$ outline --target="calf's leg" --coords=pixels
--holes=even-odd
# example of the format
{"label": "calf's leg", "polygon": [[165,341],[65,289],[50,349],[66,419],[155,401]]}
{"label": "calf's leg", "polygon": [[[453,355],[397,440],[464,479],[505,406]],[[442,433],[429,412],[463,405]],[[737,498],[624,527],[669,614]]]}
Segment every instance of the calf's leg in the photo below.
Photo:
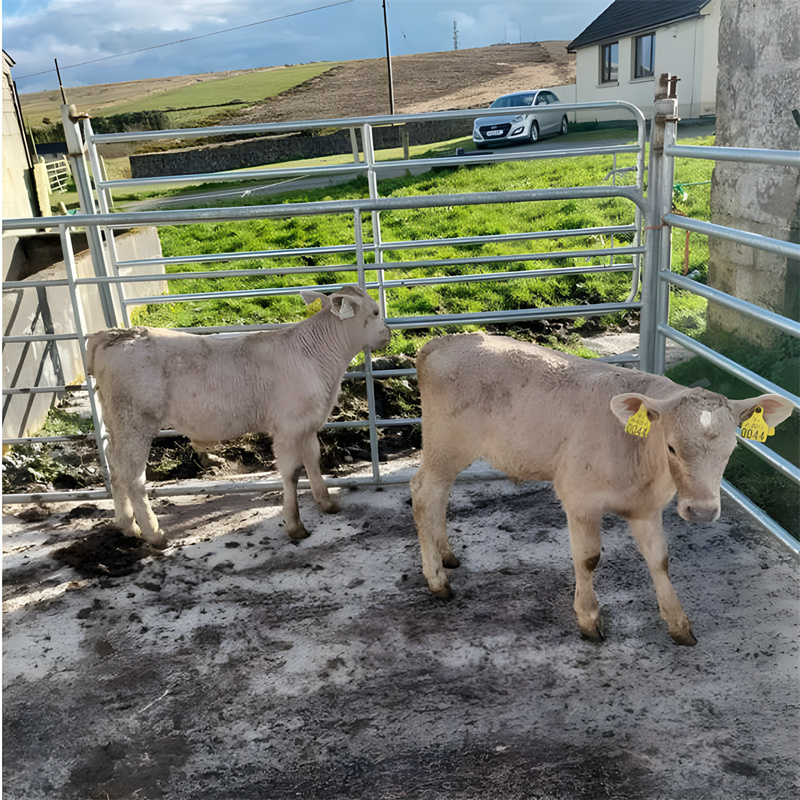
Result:
{"label": "calf's leg", "polygon": [[302,539],[308,537],[309,533],[300,520],[297,492],[298,479],[303,465],[301,446],[298,440],[287,440],[281,437],[273,436],[273,448],[276,455],[276,464],[283,483],[283,515],[286,533],[292,539]]}
{"label": "calf's leg", "polygon": [[424,449],[421,466],[410,482],[413,513],[420,543],[424,575],[433,594],[442,598],[449,598],[453,594],[444,569],[459,567],[459,562],[451,550],[446,530],[446,509],[450,492],[456,477],[471,462],[454,459],[435,459],[427,457]]}
{"label": "calf's leg", "polygon": [[581,633],[588,638],[597,641],[603,640],[604,636],[599,606],[593,584],[593,575],[600,558],[601,548],[601,519],[599,514],[576,513],[568,510],[567,514],[571,549],[576,581],[574,605]]}
{"label": "calf's leg", "polygon": [[310,484],[312,494],[320,509],[326,513],[338,513],[341,509],[337,501],[330,497],[328,490],[321,473],[320,464],[320,452],[319,441],[315,433],[311,433],[303,445],[303,461]]}
{"label": "calf's leg", "polygon": [[159,527],[159,523],[151,508],[146,495],[146,481],[145,474],[152,436],[138,433],[128,430],[122,435],[110,433],[109,448],[109,462],[111,469],[112,492],[115,508],[115,521],[125,536],[142,537],[153,547],[161,549],[167,546],[166,537]]}
{"label": "calf's leg", "polygon": [[666,544],[664,538],[661,514],[659,513],[652,517],[643,519],[628,519],[629,524],[637,545],[647,564],[654,584],[661,616],[667,623],[670,635],[677,644],[692,646],[697,642],[691,630],[691,625],[678,599],[668,574],[668,558]]}

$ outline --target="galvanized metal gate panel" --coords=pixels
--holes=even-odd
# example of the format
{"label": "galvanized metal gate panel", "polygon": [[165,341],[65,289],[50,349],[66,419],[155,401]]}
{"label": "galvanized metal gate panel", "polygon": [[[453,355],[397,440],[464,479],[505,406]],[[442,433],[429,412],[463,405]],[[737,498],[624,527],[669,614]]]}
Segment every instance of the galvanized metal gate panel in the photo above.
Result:
{"label": "galvanized metal gate panel", "polygon": [[[644,193],[645,155],[645,121],[640,111],[627,103],[563,104],[564,111],[591,108],[615,108],[631,115],[638,127],[637,145],[571,148],[548,152],[506,152],[394,162],[377,162],[372,144],[372,127],[431,119],[475,117],[476,111],[423,114],[122,134],[94,135],[89,120],[72,118],[66,106],[63,115],[69,138],[70,158],[81,198],[82,210],[76,216],[3,221],[4,232],[46,228],[59,231],[67,269],[67,284],[72,298],[75,332],[4,337],[3,343],[77,341],[83,354],[87,329],[79,296],[80,287],[91,287],[101,295],[107,325],[130,325],[129,308],[134,305],[180,302],[189,299],[282,295],[308,289],[336,290],[339,284],[160,296],[137,295],[137,284],[214,277],[351,272],[362,287],[376,292],[385,319],[387,290],[418,285],[541,277],[574,273],[630,272],[630,291],[624,302],[487,312],[386,318],[389,327],[398,330],[448,325],[487,324],[608,314],[622,310],[641,311],[640,368],[662,374],[667,337],[741,375],[743,370],[667,325],[669,284],[706,296],[720,294],[669,271],[669,226],[705,231],[707,224],[670,214],[673,157],[734,158],[767,157],[795,167],[798,153],[718,153],[723,148],[687,148],[674,145],[673,98],[662,98],[652,133],[649,191]],[[286,167],[145,179],[104,180],[96,145],[117,142],[285,132],[323,128],[350,129],[354,152],[352,164],[306,168]],[[635,223],[601,228],[533,231],[427,240],[383,241],[379,213],[387,211],[570,199],[587,200],[618,197],[633,203]],[[304,247],[140,260],[117,260],[114,233],[122,228],[319,215],[345,215],[352,219],[353,240],[334,247]],[[378,178],[398,170],[567,157],[613,155],[612,185],[393,198],[380,198]],[[328,177],[345,173],[366,175],[370,199],[171,211],[110,212],[112,190],[170,184],[270,178]],[[500,241],[528,243],[544,239],[622,233],[634,235],[630,246],[579,250],[432,260],[385,261],[384,254],[433,246],[468,246]],[[329,428],[350,425],[369,429],[373,475],[366,482],[378,484],[392,480],[381,474],[377,445],[379,428],[417,424],[419,419],[378,419],[375,412],[374,379],[414,375],[414,370],[373,370],[370,354],[366,353],[364,369],[349,371],[345,378],[366,380],[369,418],[351,423],[328,423]],[[356,258],[354,264],[194,272],[121,274],[125,270],[150,270],[177,264],[208,264],[258,258],[339,254]],[[391,271],[419,267],[472,266],[524,261],[529,263],[589,256],[608,258],[606,265],[533,269],[418,278],[392,278]],[[85,386],[91,404],[105,489],[6,496],[4,502],[85,500],[110,497],[102,415],[90,379]],[[150,488],[151,497],[281,489],[280,481],[249,480],[197,482]],[[95,276],[80,278],[74,267],[71,234],[79,226],[88,230]],[[725,300],[796,336],[800,327],[795,322],[726,296]],[[775,248],[800,259],[799,246],[735,231],[734,236],[750,237],[746,244]],[[798,470],[763,447],[745,443],[797,482]],[[7,387],[3,394],[62,392],[65,386]],[[793,538],[762,516],[760,520],[797,553]],[[4,440],[4,444],[60,441],[66,437],[23,437]],[[616,156],[635,153],[636,167],[617,169]],[[206,333],[275,327],[268,325],[203,328]],[[633,173],[634,185],[617,186],[617,174]],[[364,239],[363,219],[371,221],[372,239]],[[744,378],[762,389],[766,384],[756,375]],[[330,485],[351,484],[351,479],[326,479]],[[25,281],[25,289],[52,283]],[[360,132],[364,153],[358,153],[356,131]],[[724,489],[748,507],[730,486]],[[85,162],[88,155],[96,193]],[[654,268],[641,270],[642,257]],[[3,290],[19,290],[19,285],[6,285]]]}

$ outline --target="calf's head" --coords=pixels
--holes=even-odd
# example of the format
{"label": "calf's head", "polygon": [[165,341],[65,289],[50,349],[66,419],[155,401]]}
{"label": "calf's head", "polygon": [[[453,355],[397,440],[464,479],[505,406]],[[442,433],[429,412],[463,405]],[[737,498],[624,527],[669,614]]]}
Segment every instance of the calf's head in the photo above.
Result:
{"label": "calf's head", "polygon": [[[675,394],[666,398],[653,398],[637,393],[620,394],[611,399],[611,410],[625,427],[636,413],[642,421],[638,435],[650,440],[649,446],[659,449],[665,458],[678,493],[678,513],[686,521],[713,521],[720,515],[720,484],[724,470],[736,444],[735,430],[738,425],[747,420],[760,408],[766,426],[773,428],[792,414],[793,406],[779,395],[767,394],[744,400],[729,400],[721,395],[700,389],[682,390],[676,388]],[[648,423],[650,430],[642,434]]]}
{"label": "calf's head", "polygon": [[342,329],[356,345],[356,351],[367,347],[373,350],[385,347],[390,341],[391,331],[382,318],[377,304],[361,287],[349,285],[330,295],[312,291],[303,292],[302,297],[308,305],[319,299],[322,306],[320,314],[331,313],[343,323]]}

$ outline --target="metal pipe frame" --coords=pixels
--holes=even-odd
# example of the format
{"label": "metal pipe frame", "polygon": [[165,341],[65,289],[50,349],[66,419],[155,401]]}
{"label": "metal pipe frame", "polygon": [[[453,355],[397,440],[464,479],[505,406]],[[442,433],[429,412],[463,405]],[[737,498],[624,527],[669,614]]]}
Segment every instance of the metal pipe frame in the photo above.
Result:
{"label": "metal pipe frame", "polygon": [[724,478],[721,483],[721,490],[743,509],[757,522],[780,541],[783,546],[796,558],[800,558],[800,543],[789,533],[758,506]]}
{"label": "metal pipe frame", "polygon": [[[378,177],[384,171],[402,167],[404,161],[377,162],[371,134],[375,125],[421,121],[435,117],[470,118],[476,113],[469,111],[302,123],[150,133],[95,135],[88,120],[69,122],[75,138],[81,140],[81,182],[91,187],[84,154],[88,153],[99,198],[83,205],[83,213],[64,218],[3,221],[3,230],[19,230],[32,227],[59,230],[66,253],[72,228],[84,227],[106,240],[93,248],[93,259],[102,265],[91,278],[77,278],[70,251],[67,281],[75,307],[77,333],[39,338],[77,339],[83,353],[85,349],[85,329],[77,304],[77,286],[95,285],[107,292],[113,284],[127,325],[127,307],[135,303],[158,302],[163,298],[126,298],[123,286],[158,280],[185,280],[216,277],[316,273],[328,271],[356,270],[361,287],[377,289],[385,317],[385,290],[437,282],[434,278],[384,280],[384,271],[421,267],[462,266],[566,258],[609,257],[609,264],[444,277],[443,281],[529,279],[573,272],[581,274],[612,271],[632,272],[630,295],[626,303],[500,312],[486,317],[492,321],[517,321],[557,316],[589,316],[640,307],[632,300],[638,291],[639,266],[613,260],[615,256],[638,258],[645,249],[639,246],[643,208],[644,142],[644,117],[638,109],[625,103],[565,105],[565,112],[585,107],[622,108],[632,114],[638,129],[637,146],[592,147],[543,153],[490,153],[468,159],[461,157],[413,160],[416,167],[455,166],[498,163],[503,161],[605,155],[637,153],[637,177],[635,186],[583,187],[398,198],[379,198]],[[350,129],[355,161],[349,165],[303,169],[278,167],[271,169],[110,182],[103,175],[96,145],[112,142],[242,134],[278,133],[287,131],[338,127]],[[354,243],[331,247],[221,254],[118,262],[114,246],[114,231],[132,226],[186,224],[345,213],[353,215]],[[379,212],[467,205],[528,202],[571,199],[604,199],[616,197],[635,203],[635,224],[576,230],[518,232],[497,237],[475,236],[438,240],[382,242]],[[205,181],[214,182],[350,173],[366,173],[370,199],[294,204],[289,208],[275,205],[171,211],[108,213],[113,188]],[[607,234],[612,236],[612,248],[449,260],[383,262],[383,253],[447,245],[471,246],[498,241],[512,242]],[[165,266],[183,263],[211,263],[334,253],[354,253],[356,263],[331,267],[282,267],[190,273],[119,276],[119,267]],[[377,428],[419,424],[419,419],[377,420],[374,409],[374,378],[413,376],[416,370],[373,371],[370,354],[366,351],[363,369],[349,371],[345,379],[366,379],[370,417],[353,425],[369,429],[373,472],[371,483],[382,483],[377,448]],[[92,381],[85,387],[92,401],[101,466],[107,490],[36,495],[41,500],[85,499],[111,496],[105,457],[106,436],[99,409],[95,405]],[[394,328],[480,322],[481,314],[463,314],[387,321]],[[620,232],[634,233],[634,246],[613,248],[613,237]],[[365,213],[371,216],[373,242],[364,242],[361,223]],[[257,290],[257,294],[295,293],[299,288],[284,290]],[[359,160],[356,131],[361,130],[364,160]],[[46,281],[26,281],[24,287],[53,285]],[[280,325],[257,325],[245,329],[273,329]],[[204,330],[225,333],[231,329],[222,326]],[[212,491],[228,491],[228,484],[221,483]],[[213,293],[213,297],[236,296],[241,293]],[[377,280],[366,282],[366,272],[374,272]],[[346,423],[328,423],[326,427],[353,426]],[[168,494],[182,493],[180,488],[169,487]],[[6,502],[23,501],[12,494]],[[171,295],[166,301],[174,302],[182,296]],[[31,337],[21,336],[12,340],[31,341]],[[36,437],[41,441],[53,441],[55,437]],[[493,110],[489,114],[503,114],[507,110]]]}
{"label": "metal pipe frame", "polygon": [[721,238],[791,259],[800,259],[800,244],[785,241],[742,230],[729,228],[721,225],[702,221],[679,215],[669,213],[662,216],[664,224],[709,236]]}
{"label": "metal pipe frame", "polygon": [[[671,196],[674,159],[679,157],[764,164],[786,167],[800,167],[800,152],[701,146],[676,145],[677,98],[666,97],[657,100],[652,133],[649,193],[652,197],[648,244],[651,240],[650,231],[654,232],[652,247],[648,249],[648,263],[653,266],[643,283],[642,338],[647,338],[647,354],[644,341],[640,348],[646,370],[663,374],[665,345],[668,338],[735,377],[762,391],[779,394],[800,409],[800,398],[779,386],[678,331],[668,324],[670,286],[696,294],[768,324],[776,329],[793,336],[800,336],[800,323],[672,272],[669,232],[675,228],[721,238],[791,259],[800,259],[800,245],[671,213]],[[739,490],[723,479],[721,489],[788,548],[796,558],[800,555],[800,543]],[[781,474],[800,484],[800,469],[764,445],[746,440],[737,434],[737,440]]]}
{"label": "metal pipe frame", "polygon": [[800,152],[779,150],[715,146],[682,145],[670,144],[665,147],[665,155],[675,158],[679,157],[720,161],[754,163],[777,166],[800,167]]}
{"label": "metal pipe frame", "polygon": [[[415,121],[469,119],[479,116],[508,115],[508,109],[495,109],[483,108],[429,113],[382,115],[360,118],[346,118],[278,123],[265,123],[237,126],[225,126],[111,134],[96,134],[92,137],[94,144],[108,144],[122,142],[149,141],[160,141],[176,138],[213,138],[234,135],[240,138],[251,135],[291,133],[300,131],[336,128],[353,129],[367,124],[373,127],[382,126],[395,126]],[[607,101],[592,103],[560,104],[559,108],[566,112],[593,109],[620,110],[630,114],[640,128],[644,127],[645,117],[639,108],[624,101]]]}
{"label": "metal pipe frame", "polygon": [[22,230],[34,228],[45,229],[73,228],[77,227],[123,229],[132,227],[205,223],[337,214],[434,208],[444,206],[489,205],[534,202],[550,200],[582,200],[620,198],[628,200],[645,210],[646,202],[640,191],[634,186],[614,187],[590,186],[472,193],[468,195],[428,195],[404,197],[366,199],[354,199],[273,205],[131,212],[108,214],[85,214],[48,218],[21,218],[2,220],[2,231]]}
{"label": "metal pipe frame", "polygon": [[[636,224],[578,231],[528,232],[499,237],[503,241],[524,241],[546,238],[625,232],[635,232],[634,248],[616,248],[574,252],[574,257],[583,258],[605,255],[613,256],[632,255],[637,261],[644,248],[639,247],[640,221],[644,210],[643,187],[644,165],[644,117],[638,109],[628,104],[613,103],[564,105],[565,112],[586,107],[621,108],[631,113],[638,126],[637,146],[594,147],[543,153],[486,154],[465,162],[461,157],[415,160],[415,166],[450,166],[543,158],[612,154],[623,153],[637,153],[637,179],[635,187],[579,187],[575,189],[560,189],[482,193],[467,198],[454,196],[382,199],[378,197],[377,178],[382,171],[397,168],[398,162],[377,162],[372,144],[371,128],[376,125],[427,120],[432,115],[411,115],[370,118],[366,120],[319,121],[296,124],[186,130],[167,132],[102,136],[95,135],[88,120],[83,123],[83,133],[98,191],[99,215],[92,200],[90,212],[56,220],[36,219],[34,224],[23,220],[6,220],[3,224],[4,231],[33,227],[58,228],[67,249],[71,228],[81,226],[96,231],[103,231],[111,245],[107,254],[98,248],[111,262],[93,278],[79,280],[71,268],[68,282],[74,303],[77,303],[76,286],[94,284],[99,286],[114,284],[120,292],[124,284],[148,280],[147,276],[118,276],[118,266],[145,266],[147,261],[117,263],[113,247],[113,230],[136,225],[163,224],[189,224],[196,222],[293,216],[303,214],[352,213],[356,230],[355,244],[334,248],[307,248],[309,254],[336,252],[355,252],[360,285],[373,287],[377,284],[365,281],[366,270],[375,270],[382,298],[386,288],[415,285],[417,281],[402,280],[383,282],[383,270],[408,268],[424,262],[398,262],[382,263],[382,254],[393,250],[416,249],[445,244],[478,244],[488,241],[496,241],[498,237],[468,237],[438,241],[381,242],[379,215],[381,211],[471,204],[621,197],[635,203]],[[206,175],[173,176],[168,179],[143,179],[135,181],[107,181],[102,176],[95,145],[112,142],[225,135],[229,133],[243,134],[279,133],[291,130],[310,130],[337,126],[349,129],[354,146],[354,164],[342,166],[315,168],[314,174],[330,174],[363,170],[367,175],[370,187],[370,201],[342,202],[294,205],[290,211],[272,206],[252,207],[248,209],[214,209],[189,212],[140,212],[133,214],[108,214],[111,189],[126,186],[186,182],[278,178],[296,176],[310,171],[282,168]],[[639,303],[597,305],[548,310],[536,309],[490,315],[492,321],[528,319],[549,316],[584,316],[607,313],[624,308],[639,308]],[[517,272],[466,277],[482,280],[530,277],[574,272],[590,272],[614,270],[634,272],[631,302],[638,286],[638,265],[618,263],[608,267],[595,265],[579,268]],[[220,254],[209,257],[152,260],[148,263],[202,263],[249,258],[286,256],[305,254],[305,250],[240,254]],[[420,420],[376,420],[372,398],[370,402],[370,419],[355,425],[370,428],[373,463],[373,482],[382,482],[377,462],[376,431],[378,427],[419,424]],[[395,328],[406,323],[418,327],[422,324],[455,324],[480,320],[480,315],[467,314],[390,321]],[[374,377],[397,377],[415,374],[415,370],[374,371],[367,352],[363,371],[350,371],[346,379],[366,377],[369,393]],[[108,484],[105,491],[86,491],[75,493],[49,493],[48,500],[110,497]],[[528,255],[505,258],[489,257],[490,263],[566,257],[571,253]],[[361,218],[366,212],[372,215],[374,242],[365,243],[361,234]],[[104,449],[105,439],[99,409],[94,408],[101,463],[105,476]],[[80,309],[76,307],[77,333],[63,337],[78,340],[83,351],[85,338]],[[436,118],[467,118],[486,114],[486,108],[477,112],[469,111],[435,114]],[[276,274],[278,270],[230,270],[234,275]],[[361,130],[365,160],[359,162],[356,141],[356,128]],[[198,279],[206,273],[188,273],[184,275],[170,275],[167,279]],[[204,488],[199,491],[230,491],[228,484],[218,484],[211,490]],[[488,259],[461,259],[460,264],[486,263]],[[175,487],[150,494],[176,494]],[[318,267],[305,270],[297,268],[290,271],[320,272],[324,270]],[[366,253],[373,253],[375,263],[367,264]],[[86,387],[94,404],[92,381]],[[342,427],[349,423],[329,423],[329,427]],[[507,110],[493,110],[487,114],[502,114]],[[439,266],[445,262],[428,262],[427,266]],[[13,495],[6,498],[9,503],[20,499]],[[80,137],[79,127],[75,122],[73,128]],[[13,337],[28,342],[28,337]],[[258,483],[258,489],[263,490],[264,484]],[[129,301],[123,298],[123,309]],[[55,437],[39,437],[51,441]],[[251,326],[261,328],[278,326]]]}
{"label": "metal pipe frame", "polygon": [[800,409],[800,398],[772,382],[764,378],[671,327],[665,323],[659,323],[658,328],[659,333],[697,355],[701,356],[716,366],[740,380],[764,392],[779,394],[789,400],[795,407]]}

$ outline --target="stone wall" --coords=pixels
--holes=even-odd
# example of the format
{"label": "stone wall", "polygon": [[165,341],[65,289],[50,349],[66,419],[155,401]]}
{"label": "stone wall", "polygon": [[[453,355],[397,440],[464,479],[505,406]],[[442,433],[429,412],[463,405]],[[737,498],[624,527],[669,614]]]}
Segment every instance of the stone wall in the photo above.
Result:
{"label": "stone wall", "polygon": [[[293,159],[353,153],[349,129],[326,133],[306,131],[281,136],[266,136],[241,141],[225,142],[184,149],[134,155],[130,156],[131,173],[133,178],[155,177],[169,175],[200,174],[274,164]],[[410,145],[428,144],[471,135],[473,119],[410,122],[403,125],[373,127],[374,148],[378,150],[403,146],[403,131],[407,132]],[[360,131],[357,131],[358,147],[363,150]]]}
{"label": "stone wall", "polygon": [[[717,145],[756,148],[800,150],[800,129],[791,112],[798,107],[798,88],[800,84],[800,4],[776,0],[722,0],[719,40],[719,68],[717,90]],[[800,175],[795,168],[719,162],[715,167],[712,184],[711,205],[713,222],[792,242],[800,242]],[[796,320],[800,311],[800,262],[711,237],[708,285]],[[768,343],[773,334],[764,326],[712,303],[709,307],[709,330],[736,331],[755,342]]]}

